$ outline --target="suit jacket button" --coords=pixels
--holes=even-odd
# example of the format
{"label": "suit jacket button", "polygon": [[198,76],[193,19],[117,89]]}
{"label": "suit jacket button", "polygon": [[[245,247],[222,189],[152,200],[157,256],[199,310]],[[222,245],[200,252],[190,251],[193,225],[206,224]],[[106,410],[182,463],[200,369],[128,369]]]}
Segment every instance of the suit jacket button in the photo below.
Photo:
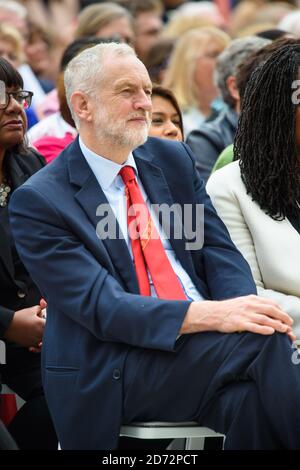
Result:
{"label": "suit jacket button", "polygon": [[113,377],[115,380],[119,380],[121,377],[121,371],[118,369],[114,369],[113,373]]}
{"label": "suit jacket button", "polygon": [[18,290],[17,292],[17,296],[20,298],[24,298],[26,295],[22,290]]}

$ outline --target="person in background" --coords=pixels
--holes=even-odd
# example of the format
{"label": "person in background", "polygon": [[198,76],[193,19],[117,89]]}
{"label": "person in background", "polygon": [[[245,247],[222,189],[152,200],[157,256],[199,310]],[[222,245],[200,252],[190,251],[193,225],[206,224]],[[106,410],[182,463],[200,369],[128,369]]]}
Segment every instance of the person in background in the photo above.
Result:
{"label": "person in background", "polygon": [[0,56],[4,58],[10,62],[14,68],[18,68],[24,60],[24,45],[22,37],[17,29],[7,24],[3,23],[4,24],[0,24]]}
{"label": "person in background", "polygon": [[15,416],[8,428],[21,449],[57,449],[57,440],[45,400],[41,378],[40,351],[45,323],[43,312],[46,303],[41,298],[41,294],[26,270],[17,253],[12,236],[8,215],[11,194],[33,174],[45,165],[43,158],[33,150],[26,147],[24,143],[24,137],[27,125],[25,111],[30,105],[32,96],[31,92],[23,90],[23,79],[6,59],[0,58],[0,81],[1,85],[0,94],[0,339],[6,342],[6,363],[0,365],[1,380],[23,399],[25,403]]}
{"label": "person in background", "polygon": [[114,37],[119,42],[124,42],[132,45],[134,42],[133,19],[129,11],[116,3],[108,2],[89,5],[83,9],[78,16],[78,22],[74,33],[75,39],[94,36],[109,38]]}
{"label": "person in background", "polygon": [[166,72],[168,68],[169,59],[173,49],[175,43],[174,39],[170,38],[160,38],[149,50],[146,59],[144,63],[147,69],[152,82],[160,85],[164,81]]}
{"label": "person in background", "polygon": [[215,106],[220,110],[219,106],[219,102],[216,101],[219,96],[219,92],[213,80],[213,76],[217,57],[227,47],[230,42],[229,36],[222,31],[212,27],[204,27],[187,32],[178,39],[170,57],[169,66],[162,84],[172,90],[178,101],[181,110],[183,114],[183,122],[186,136],[194,129],[199,127],[203,121],[210,117]]}
{"label": "person in background", "polygon": [[269,39],[272,41],[274,41],[281,38],[288,37],[293,37],[293,35],[292,34],[280,29],[274,28],[273,29],[269,29],[260,31],[261,32],[256,33],[256,36],[259,37],[267,39]]}
{"label": "person in background", "polygon": [[135,36],[134,41],[134,48],[139,58],[145,63],[150,50],[157,42],[160,38],[163,30],[163,24],[162,20],[163,8],[161,0],[117,0],[117,3],[128,9],[132,15],[133,19],[134,32]]}
{"label": "person in background", "polygon": [[299,197],[300,124],[299,91],[300,43],[284,45],[276,50],[253,71],[247,85],[243,98],[240,118],[234,145],[234,156],[236,161],[215,172],[208,181],[207,190],[219,215],[225,223],[234,242],[249,263],[256,283],[259,295],[276,301],[294,320],[294,331],[298,339],[300,338],[300,290],[299,286],[300,268],[300,220]]}
{"label": "person in background", "polygon": [[59,108],[57,112],[52,114],[41,121],[28,132],[28,138],[34,148],[36,148],[43,156],[48,164],[53,161],[66,146],[73,141],[77,134],[76,128],[66,100],[64,81],[64,72],[69,62],[79,53],[86,48],[105,42],[111,42],[111,39],[96,37],[84,37],[73,41],[66,49],[63,54],[60,66],[61,71],[57,83],[57,99],[59,104]]}
{"label": "person in background", "polygon": [[17,1],[11,0],[0,0],[0,24],[7,24],[11,25],[19,31],[19,32],[25,41],[28,36],[28,12],[26,7]]}
{"label": "person in background", "polygon": [[[25,43],[24,39],[17,29],[13,26],[9,24],[4,23],[0,25],[0,56],[6,59],[15,68],[19,68],[23,62],[25,57],[24,48]],[[27,125],[29,129],[31,127],[39,121],[36,114],[31,107],[25,110],[27,118]]]}
{"label": "person in background", "polygon": [[234,39],[229,45],[217,58],[215,73],[215,80],[224,102],[228,106],[215,119],[209,122],[201,124],[199,128],[192,131],[187,137],[187,143],[191,148],[196,158],[196,166],[203,180],[206,182],[219,155],[228,145],[232,144],[238,123],[238,117],[240,109],[240,99],[236,84],[236,74],[238,66],[253,52],[270,43],[271,41],[253,36],[244,38]]}
{"label": "person in background", "polygon": [[180,141],[184,139],[182,118],[180,109],[174,94],[169,90],[164,87],[155,84],[152,89],[152,117],[151,126],[149,130],[149,136],[175,140]]}
{"label": "person in background", "polygon": [[277,27],[282,30],[285,31],[286,34],[290,34],[296,37],[299,37],[300,33],[300,29],[299,25],[300,17],[299,5],[298,4],[298,9],[294,11],[292,11],[283,16],[283,17],[279,22]]}
{"label": "person in background", "polygon": [[205,21],[207,27],[209,25],[226,31],[227,29],[226,21],[220,10],[215,2],[209,1],[187,1],[173,12],[167,25],[168,31],[176,30],[181,34],[184,30],[185,26],[189,21],[194,19],[195,23],[195,28],[197,25],[196,20],[203,22],[202,27]]}
{"label": "person in background", "polygon": [[26,57],[26,62],[31,68],[38,80],[44,92],[47,93],[51,91],[54,87],[54,81],[57,76],[51,76],[52,68],[50,51],[54,40],[51,36],[50,32],[45,30],[39,25],[29,22],[29,34],[24,49]]}
{"label": "person in background", "polygon": [[[246,88],[252,73],[258,65],[266,60],[275,51],[281,46],[290,44],[295,45],[300,43],[299,39],[286,37],[282,37],[282,38],[275,40],[269,44],[258,50],[251,53],[247,59],[237,67],[236,76],[236,85],[239,97],[240,103],[242,103]],[[233,144],[230,144],[221,152],[212,169],[212,173],[232,162],[234,157],[233,154]]]}

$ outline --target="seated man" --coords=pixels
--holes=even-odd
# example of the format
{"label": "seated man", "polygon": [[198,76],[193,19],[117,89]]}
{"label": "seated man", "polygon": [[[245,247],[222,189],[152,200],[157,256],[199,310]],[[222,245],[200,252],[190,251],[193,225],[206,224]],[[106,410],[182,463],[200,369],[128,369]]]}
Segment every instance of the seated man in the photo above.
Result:
{"label": "seated man", "polygon": [[[151,84],[147,71],[128,44],[99,44],[82,52],[70,62],[65,73],[66,96],[80,136],[53,163],[38,173],[14,193],[11,202],[11,223],[19,254],[47,301],[47,319],[43,343],[43,375],[45,392],[62,449],[111,449],[117,447],[120,424],[146,420],[195,421],[226,434],[226,449],[300,448],[300,370],[292,359],[292,319],[272,301],[257,297],[255,285],[247,263],[233,244],[224,225],[215,212],[195,169],[193,158],[186,144],[151,138],[146,142],[151,113]],[[201,240],[201,223],[205,234]],[[199,217],[204,204],[204,217]]]}

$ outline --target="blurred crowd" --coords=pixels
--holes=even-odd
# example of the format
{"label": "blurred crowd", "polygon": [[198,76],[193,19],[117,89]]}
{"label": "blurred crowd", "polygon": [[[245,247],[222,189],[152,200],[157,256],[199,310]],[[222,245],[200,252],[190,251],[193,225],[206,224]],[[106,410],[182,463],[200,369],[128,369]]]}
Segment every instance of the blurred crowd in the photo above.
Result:
{"label": "blurred crowd", "polygon": [[[297,256],[300,245],[299,187],[300,117],[290,98],[292,82],[299,78],[297,74],[300,63],[300,1],[234,0],[196,1],[174,0],[118,0],[114,1],[68,0],[0,0],[0,54],[13,68],[1,65],[0,78],[11,92],[0,94],[0,115],[10,106],[11,95],[22,107],[23,116],[9,123],[16,135],[25,129],[24,133],[8,143],[5,132],[0,131],[0,209],[6,207],[11,192],[30,175],[55,159],[63,149],[79,135],[67,102],[64,83],[64,72],[71,60],[83,50],[105,42],[126,43],[134,48],[138,57],[146,67],[153,83],[151,136],[186,142],[193,151],[196,167],[205,183],[217,211],[225,223],[232,239],[248,262],[260,295],[273,299],[295,319],[295,336],[300,337],[300,294]],[[11,247],[16,283],[12,283],[5,270],[0,271],[3,298],[11,288],[13,294],[0,305],[0,336],[28,348],[31,340],[20,336],[10,329],[13,314],[28,309],[41,320],[45,305],[39,303],[39,292],[26,298],[24,285],[32,283],[15,250]],[[33,168],[21,168],[26,177],[13,181],[15,169],[6,165],[8,152],[13,152],[17,162],[23,150],[23,139],[33,154]],[[23,424],[10,428],[20,448],[30,448],[37,439],[36,435],[25,438]],[[0,212],[2,226],[8,229],[1,236],[2,247],[10,237],[6,209]],[[49,424],[49,447],[54,449],[57,444],[53,429]],[[8,384],[17,370],[11,375],[2,369],[3,377]],[[39,373],[34,389],[42,390]],[[20,360],[18,353],[12,360],[14,367]],[[43,393],[35,391],[33,395],[43,400]],[[40,360],[35,355],[35,366],[39,371]],[[21,391],[26,401],[32,395]],[[40,412],[34,409],[28,414],[37,416]],[[280,250],[284,251],[285,260],[280,257]],[[18,291],[17,303],[12,297]],[[266,238],[266,232],[275,237]],[[25,364],[29,358],[22,356]],[[43,330],[42,322],[38,327]]]}

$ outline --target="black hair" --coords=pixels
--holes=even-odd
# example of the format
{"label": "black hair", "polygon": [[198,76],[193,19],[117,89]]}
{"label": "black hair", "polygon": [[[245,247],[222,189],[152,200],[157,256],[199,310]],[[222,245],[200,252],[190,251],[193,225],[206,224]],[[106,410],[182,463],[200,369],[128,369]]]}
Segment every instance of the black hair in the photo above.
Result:
{"label": "black hair", "polygon": [[284,37],[273,41],[265,46],[257,50],[252,52],[243,62],[238,65],[236,75],[236,83],[238,90],[241,102],[242,102],[246,88],[252,73],[258,65],[266,61],[271,55],[274,52],[284,45],[300,45],[300,38],[292,38]]}
{"label": "black hair", "polygon": [[250,78],[243,98],[239,123],[234,143],[234,158],[240,160],[241,176],[247,191],[263,210],[275,220],[281,220],[286,216],[296,214],[298,210],[298,206],[300,174],[299,151],[296,146],[296,105],[291,101],[297,90],[293,90],[292,83],[299,78],[300,56],[300,44],[286,45],[273,52],[269,58],[255,69]]}
{"label": "black hair", "polygon": [[152,97],[157,96],[158,96],[168,101],[172,104],[178,115],[179,119],[179,125],[183,139],[184,141],[184,130],[183,126],[182,113],[177,100],[173,92],[168,88],[158,84],[153,84],[152,93]]}
{"label": "black hair", "polygon": [[287,37],[289,34],[288,32],[280,29],[275,28],[273,29],[269,29],[261,31],[255,34],[258,37],[273,40],[271,41],[279,39],[283,37]]}
{"label": "black hair", "polygon": [[[0,82],[2,81],[6,87],[11,88],[23,89],[24,85],[23,79],[19,72],[5,59],[2,57],[0,57]],[[14,146],[11,150],[19,153],[25,154],[28,150],[28,145],[27,138],[24,136],[23,142]],[[4,166],[6,169],[6,158],[4,161]]]}
{"label": "black hair", "polygon": [[5,59],[1,57],[0,58],[0,81],[1,81],[8,87],[23,88],[23,81],[22,77],[18,71]]}

